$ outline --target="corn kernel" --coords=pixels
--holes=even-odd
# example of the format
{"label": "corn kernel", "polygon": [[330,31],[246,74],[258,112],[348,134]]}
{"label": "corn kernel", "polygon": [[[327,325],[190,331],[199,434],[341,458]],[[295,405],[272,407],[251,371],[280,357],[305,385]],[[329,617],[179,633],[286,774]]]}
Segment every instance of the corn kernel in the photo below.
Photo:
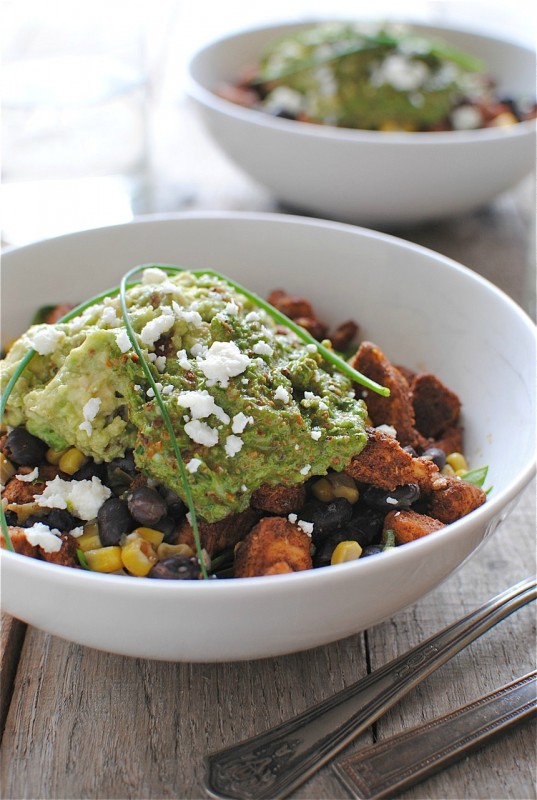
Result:
{"label": "corn kernel", "polygon": [[3,453],[0,453],[0,481],[4,486],[12,476],[16,474],[16,470],[13,464],[7,459]]}
{"label": "corn kernel", "polygon": [[195,554],[191,547],[183,543],[174,545],[166,543],[161,543],[157,549],[157,554],[159,561],[170,556],[179,555],[183,555],[189,557],[191,557]]}
{"label": "corn kernel", "polygon": [[338,564],[354,560],[359,559],[362,553],[362,548],[357,541],[349,540],[351,541],[343,541],[338,544],[332,553],[331,562],[332,565]]}
{"label": "corn kernel", "polygon": [[317,481],[313,484],[312,491],[315,497],[319,500],[323,502],[329,502],[334,499],[334,490],[332,484],[325,476]]}
{"label": "corn kernel", "polygon": [[74,447],[67,450],[60,458],[58,464],[60,470],[69,475],[73,475],[90,460],[81,451]]}
{"label": "corn kernel", "polygon": [[353,504],[357,502],[359,498],[359,493],[353,478],[345,473],[328,473],[327,478],[331,484],[333,489],[333,496],[346,499],[349,503]]}
{"label": "corn kernel", "polygon": [[121,549],[121,560],[123,565],[131,575],[142,577],[146,576],[157,561],[157,555],[151,543],[134,533],[126,537],[125,543]]}
{"label": "corn kernel", "polygon": [[515,115],[508,111],[500,114],[493,119],[489,124],[493,127],[507,127],[516,124],[518,120]]}
{"label": "corn kernel", "polygon": [[108,573],[116,572],[122,569],[123,565],[121,558],[121,548],[118,546],[108,546],[102,548],[85,551],[85,555],[88,565],[91,570],[99,572]]}
{"label": "corn kernel", "polygon": [[78,548],[85,552],[89,550],[95,550],[101,548],[101,542],[98,533],[97,525],[94,523],[85,526],[84,531],[76,540]]}
{"label": "corn kernel", "polygon": [[455,473],[460,470],[468,471],[468,466],[467,462],[465,458],[461,453],[457,452],[453,452],[448,455],[446,459],[446,463],[450,465],[455,472]]}
{"label": "corn kernel", "polygon": [[49,448],[46,453],[46,459],[48,463],[54,465],[58,465],[61,458],[64,454],[68,452],[69,448],[65,448],[60,450],[54,450],[53,448]]}
{"label": "corn kernel", "polygon": [[164,533],[161,531],[147,527],[139,527],[132,532],[138,534],[142,538],[150,543],[153,547],[157,548],[162,542],[164,538]]}
{"label": "corn kernel", "polygon": [[441,474],[449,476],[455,476],[455,471],[451,465],[446,463],[442,469]]}

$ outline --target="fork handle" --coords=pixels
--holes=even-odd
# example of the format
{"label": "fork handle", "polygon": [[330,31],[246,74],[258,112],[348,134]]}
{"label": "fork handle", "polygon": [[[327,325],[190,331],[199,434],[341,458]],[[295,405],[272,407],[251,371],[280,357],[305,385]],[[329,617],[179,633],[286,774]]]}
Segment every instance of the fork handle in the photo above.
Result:
{"label": "fork handle", "polygon": [[473,612],[381,668],[305,712],[261,734],[208,756],[207,790],[212,797],[236,800],[271,800],[287,796],[426,677],[486,631],[512,613],[537,597],[536,579],[528,579],[495,597]]}
{"label": "fork handle", "polygon": [[352,797],[361,800],[377,800],[394,796],[452,764],[479,748],[514,724],[519,724],[537,712],[537,672],[532,672],[471,703],[461,707],[450,713],[366,748],[334,765],[333,769]]}

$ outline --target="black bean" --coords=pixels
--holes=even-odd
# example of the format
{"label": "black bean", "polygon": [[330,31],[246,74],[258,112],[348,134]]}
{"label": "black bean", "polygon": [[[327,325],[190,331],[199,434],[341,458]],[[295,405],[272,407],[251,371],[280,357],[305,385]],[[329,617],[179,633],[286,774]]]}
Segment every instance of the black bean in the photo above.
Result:
{"label": "black bean", "polygon": [[432,447],[425,450],[421,457],[434,462],[440,471],[446,465],[446,453],[441,448]]}
{"label": "black bean", "polygon": [[131,532],[135,526],[134,522],[128,510],[127,503],[115,497],[111,497],[105,501],[99,510],[97,517],[99,536],[102,546],[111,546],[118,545],[122,535]]}
{"label": "black bean", "polygon": [[177,520],[181,520],[185,515],[187,510],[187,506],[175,492],[163,486],[159,486],[159,492],[163,498],[167,506],[167,514]]}
{"label": "black bean", "polygon": [[384,547],[380,544],[372,544],[374,545],[369,545],[362,550],[361,558],[362,558],[374,555],[383,552]]}
{"label": "black bean", "polygon": [[144,526],[152,527],[158,523],[165,515],[167,511],[167,507],[166,503],[157,490],[147,486],[140,486],[133,491],[127,498],[128,509],[135,521]]}
{"label": "black bean", "polygon": [[406,484],[408,485],[398,487],[392,491],[388,491],[374,486],[368,486],[362,491],[361,496],[364,502],[372,508],[387,512],[393,510],[409,508],[419,498],[420,494],[419,486],[416,484]]}
{"label": "black bean", "polygon": [[178,538],[179,528],[176,520],[170,516],[165,516],[154,525],[152,527],[155,529],[164,533],[163,543],[171,544],[176,544]]}
{"label": "black bean", "polygon": [[201,575],[199,563],[196,557],[190,557],[182,555],[170,556],[156,563],[152,568],[148,574],[149,578],[173,580],[194,580],[199,579]]}
{"label": "black bean", "polygon": [[353,506],[344,498],[336,498],[328,503],[320,501],[312,501],[305,506],[300,512],[300,519],[306,521],[313,523],[313,529],[312,536],[314,543],[329,533],[339,529],[351,519],[353,511]]}
{"label": "black bean", "polygon": [[402,448],[402,449],[413,457],[417,457],[417,453],[415,449],[411,446],[407,445]]}
{"label": "black bean", "polygon": [[43,462],[48,448],[47,444],[37,437],[32,435],[23,427],[17,427],[10,432],[6,438],[4,451],[7,458],[16,465],[35,466]]}
{"label": "black bean", "polygon": [[16,513],[15,512],[10,510],[6,510],[5,515],[7,525],[11,527],[14,526],[19,526],[18,518]]}
{"label": "black bean", "polygon": [[54,528],[59,530],[62,532],[67,532],[83,524],[80,520],[75,517],[66,509],[51,509],[51,510],[44,521],[50,528]]}
{"label": "black bean", "polygon": [[73,476],[73,480],[90,480],[94,477],[99,478],[102,482],[106,482],[107,472],[107,466],[104,462],[99,464],[91,459],[87,463],[80,468]]}
{"label": "black bean", "polygon": [[131,483],[137,472],[132,452],[129,451],[124,457],[114,459],[108,464],[106,469],[107,473],[106,482],[109,487],[117,494],[121,494]]}
{"label": "black bean", "polygon": [[382,531],[383,523],[385,512],[380,510],[371,508],[359,503],[353,508],[353,516],[349,523],[345,526],[349,539],[355,540],[363,547],[373,543],[380,538]]}

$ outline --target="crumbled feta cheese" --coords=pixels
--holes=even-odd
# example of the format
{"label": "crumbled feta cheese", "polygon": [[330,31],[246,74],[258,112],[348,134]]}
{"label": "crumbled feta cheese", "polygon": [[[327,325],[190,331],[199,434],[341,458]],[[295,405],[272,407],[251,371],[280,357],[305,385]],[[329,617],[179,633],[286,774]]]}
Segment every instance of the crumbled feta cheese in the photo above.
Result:
{"label": "crumbled feta cheese", "polygon": [[241,449],[243,445],[243,441],[240,437],[233,435],[229,435],[226,439],[225,447],[225,451],[228,457],[231,457],[237,454]]}
{"label": "crumbled feta cheese", "polygon": [[94,476],[91,480],[71,481],[64,480],[57,476],[51,481],[47,481],[44,492],[40,495],[36,495],[35,500],[36,504],[41,507],[67,509],[75,516],[85,521],[95,518],[100,507],[111,494],[111,490],[102,484],[99,478]]}
{"label": "crumbled feta cheese", "polygon": [[255,311],[250,311],[245,317],[245,321],[248,323],[260,321],[261,317],[259,313]]}
{"label": "crumbled feta cheese", "polygon": [[296,523],[298,518],[297,514],[293,513],[289,513],[291,514],[288,514],[288,520],[293,524],[295,524]]}
{"label": "crumbled feta cheese", "polygon": [[189,437],[198,444],[209,447],[215,446],[218,442],[218,431],[212,428],[206,423],[198,419],[189,421],[185,424],[184,429]]}
{"label": "crumbled feta cheese", "polygon": [[229,316],[237,316],[239,309],[237,305],[234,301],[230,301],[225,307],[224,312]]}
{"label": "crumbled feta cheese", "polygon": [[174,388],[172,384],[168,384],[162,388],[162,392],[160,393],[165,396],[170,394],[173,392]]}
{"label": "crumbled feta cheese", "polygon": [[175,316],[168,312],[163,312],[161,315],[151,320],[143,327],[140,335],[142,343],[152,347],[161,336],[172,328],[175,322]]}
{"label": "crumbled feta cheese", "polygon": [[43,355],[47,355],[53,352],[65,335],[62,331],[57,329],[50,325],[43,325],[34,330],[31,334],[31,344],[38,354]]}
{"label": "crumbled feta cheese", "polygon": [[310,536],[311,536],[313,531],[314,525],[312,522],[308,522],[303,520],[299,520],[298,519],[297,526],[303,530],[303,532]]}
{"label": "crumbled feta cheese", "polygon": [[481,111],[474,106],[467,104],[458,107],[451,112],[450,116],[450,120],[454,129],[457,130],[470,130],[480,128],[483,124],[483,117]]}
{"label": "crumbled feta cheese", "polygon": [[204,419],[214,414],[219,420],[225,424],[230,423],[230,418],[224,410],[217,404],[212,396],[205,390],[201,391],[182,391],[177,398],[177,403],[182,407],[189,408],[193,419]]}
{"label": "crumbled feta cheese", "polygon": [[76,538],[80,537],[84,532],[84,527],[82,526],[78,526],[74,528],[73,528],[69,531],[70,535]]}
{"label": "crumbled feta cheese", "polygon": [[244,492],[247,492],[248,490],[248,486],[247,488],[246,484],[242,484],[241,486],[241,490]]}
{"label": "crumbled feta cheese", "polygon": [[385,501],[387,504],[396,505],[398,501],[397,500],[396,498],[389,496],[385,498]]}
{"label": "crumbled feta cheese", "polygon": [[191,352],[192,356],[196,357],[196,358],[204,356],[208,349],[207,346],[200,342],[196,342],[191,348]]}
{"label": "crumbled feta cheese", "polygon": [[165,371],[166,365],[166,357],[163,355],[155,358],[155,365],[159,373],[163,373]]}
{"label": "crumbled feta cheese", "polygon": [[121,352],[124,353],[128,352],[131,349],[132,345],[126,329],[123,329],[117,333],[115,337],[117,345]]}
{"label": "crumbled feta cheese", "polygon": [[39,470],[36,466],[30,473],[26,474],[19,474],[15,475],[16,479],[25,482],[31,482],[36,479],[37,479],[39,475]]}
{"label": "crumbled feta cheese", "polygon": [[424,84],[430,74],[429,68],[425,62],[407,57],[406,55],[394,54],[387,57],[384,61],[373,73],[371,77],[371,83],[375,86],[380,86],[384,84],[388,84],[398,91],[414,91],[420,89]]}
{"label": "crumbled feta cheese", "polygon": [[385,424],[383,424],[376,427],[376,430],[380,431],[380,432],[390,436],[394,438],[396,438],[397,434],[395,427]]}
{"label": "crumbled feta cheese", "polygon": [[[156,393],[152,387],[149,387],[146,392],[146,395],[151,398],[154,398]],[[162,383],[156,381],[155,385],[157,389],[160,393],[163,387]]]}
{"label": "crumbled feta cheese", "polygon": [[193,474],[193,473],[197,472],[198,469],[202,462],[200,459],[196,458],[191,458],[189,462],[187,462],[185,466],[187,471]]}
{"label": "crumbled feta cheese", "polygon": [[100,408],[102,402],[100,398],[90,398],[84,405],[82,410],[83,418],[83,422],[79,425],[79,429],[85,431],[88,436],[92,436],[93,428],[92,424]]}
{"label": "crumbled feta cheese", "polygon": [[232,422],[232,429],[233,433],[237,434],[243,432],[247,424],[251,424],[254,422],[254,418],[251,416],[247,416],[242,412],[237,413],[239,414],[234,415]]}
{"label": "crumbled feta cheese", "polygon": [[113,327],[119,327],[120,321],[116,313],[115,309],[111,306],[106,306],[103,310],[101,314],[100,321],[102,325],[109,325]]}
{"label": "crumbled feta cheese", "polygon": [[234,342],[226,342],[216,341],[211,345],[204,358],[199,361],[200,368],[208,380],[206,385],[210,386],[218,384],[225,389],[229,384],[229,378],[236,376],[243,372],[250,363],[250,358],[246,355],[242,353]]}
{"label": "crumbled feta cheese", "polygon": [[274,394],[274,398],[281,401],[285,404],[288,404],[290,401],[290,396],[288,391],[281,385],[277,387],[277,388]]}
{"label": "crumbled feta cheese", "polygon": [[22,529],[27,540],[31,545],[41,547],[41,549],[48,553],[58,552],[61,549],[62,543],[60,536],[60,531],[56,529],[51,529],[46,525],[40,522],[36,522],[30,527]]}
{"label": "crumbled feta cheese", "polygon": [[168,274],[163,270],[159,268],[155,267],[149,267],[143,270],[142,275],[141,282],[144,284],[157,284],[165,282],[168,278]]}
{"label": "crumbled feta cheese", "polygon": [[300,471],[300,474],[305,475],[307,475],[311,470],[311,466],[310,464],[306,464]]}
{"label": "crumbled feta cheese", "polygon": [[263,341],[257,341],[253,347],[253,351],[258,355],[263,355],[272,356],[274,351],[272,347],[267,343]]}
{"label": "crumbled feta cheese", "polygon": [[307,344],[306,346],[306,350],[311,353],[317,353],[318,351],[318,349],[316,345],[314,344]]}
{"label": "crumbled feta cheese", "polygon": [[318,429],[315,429],[311,431],[311,437],[314,441],[318,441],[321,437],[322,435],[322,431]]}

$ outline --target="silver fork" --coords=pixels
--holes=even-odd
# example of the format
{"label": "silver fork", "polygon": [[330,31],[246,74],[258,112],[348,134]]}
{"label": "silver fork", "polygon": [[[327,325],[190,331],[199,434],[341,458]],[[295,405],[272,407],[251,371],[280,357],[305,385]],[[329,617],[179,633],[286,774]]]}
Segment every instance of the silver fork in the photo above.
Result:
{"label": "silver fork", "polygon": [[523,581],[496,596],[474,611],[403,655],[310,709],[259,735],[209,755],[206,760],[207,770],[206,788],[212,797],[239,800],[272,800],[285,797],[310,777],[427,676],[503,619],[537,598],[537,584],[534,577]]}

